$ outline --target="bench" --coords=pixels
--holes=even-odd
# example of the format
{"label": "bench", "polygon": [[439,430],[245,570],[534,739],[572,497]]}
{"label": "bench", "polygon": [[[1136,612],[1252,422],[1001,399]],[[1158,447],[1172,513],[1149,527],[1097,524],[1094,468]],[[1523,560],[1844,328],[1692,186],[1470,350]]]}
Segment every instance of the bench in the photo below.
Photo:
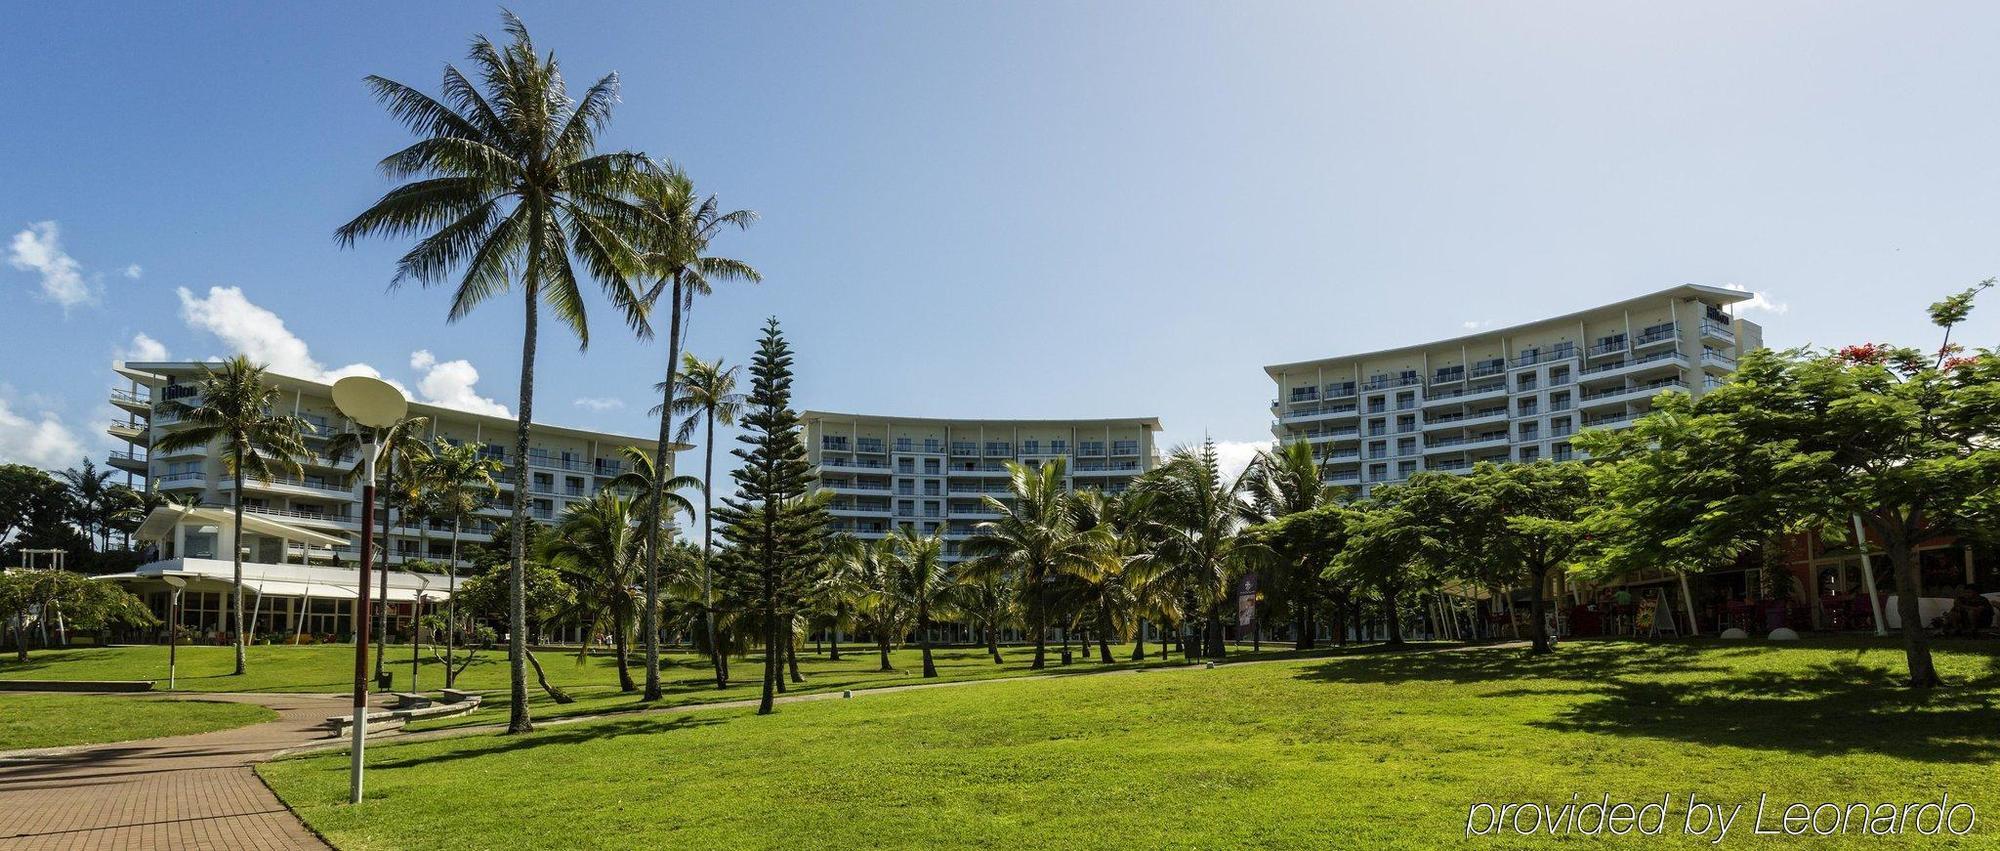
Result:
{"label": "bench", "polygon": [[[398,729],[410,721],[457,716],[470,713],[480,705],[481,697],[476,694],[454,702],[434,703],[420,695],[396,694],[399,708],[373,711],[367,714],[369,733]],[[351,734],[353,726],[353,715],[331,717],[322,725],[330,731],[330,737],[340,738]],[[415,697],[421,699],[421,705],[405,707],[401,706],[405,697]]]}
{"label": "bench", "polygon": [[394,709],[399,710],[424,708],[432,705],[432,700],[427,696],[420,693],[391,693],[394,700]]}
{"label": "bench", "polygon": [[448,704],[456,704],[469,700],[478,701],[481,697],[480,693],[464,690],[447,688],[442,690],[442,702]]}
{"label": "bench", "polygon": [[[400,728],[408,720],[391,711],[376,711],[367,714],[368,728],[370,733]],[[328,718],[322,725],[328,729],[330,738],[343,738],[350,735],[354,726],[354,715],[350,714]]]}

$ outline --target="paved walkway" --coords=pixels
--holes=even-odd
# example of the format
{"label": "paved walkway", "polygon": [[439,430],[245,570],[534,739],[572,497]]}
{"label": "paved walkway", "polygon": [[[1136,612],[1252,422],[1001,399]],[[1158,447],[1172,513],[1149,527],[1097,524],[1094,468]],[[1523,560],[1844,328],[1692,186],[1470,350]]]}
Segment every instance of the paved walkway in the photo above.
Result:
{"label": "paved walkway", "polygon": [[324,735],[319,723],[346,710],[346,696],[261,694],[249,695],[188,695],[182,697],[259,703],[280,713],[279,720],[225,731],[115,744],[66,748],[0,756],[0,851],[37,849],[328,849],[255,777],[251,764]]}

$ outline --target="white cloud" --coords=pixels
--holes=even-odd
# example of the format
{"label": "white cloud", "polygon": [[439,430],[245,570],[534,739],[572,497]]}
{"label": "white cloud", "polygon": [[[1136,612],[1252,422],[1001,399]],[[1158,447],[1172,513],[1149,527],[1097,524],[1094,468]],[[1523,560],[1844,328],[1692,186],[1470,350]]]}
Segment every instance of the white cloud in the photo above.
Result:
{"label": "white cloud", "polygon": [[409,366],[420,373],[416,393],[368,364],[356,363],[329,369],[314,358],[305,342],[289,330],[279,315],[248,300],[239,287],[211,287],[205,297],[196,295],[186,288],[178,288],[182,317],[189,327],[214,334],[233,353],[240,353],[278,373],[329,383],[354,374],[383,379],[407,395],[433,405],[504,417],[512,416],[507,407],[476,392],[479,373],[468,360],[439,361],[428,349],[412,353]]}
{"label": "white cloud", "polygon": [[1240,476],[1250,464],[1258,451],[1270,448],[1272,441],[1216,441],[1214,445],[1218,458],[1218,463],[1223,474],[1230,479]]}
{"label": "white cloud", "polygon": [[135,334],[130,343],[117,351],[115,362],[119,363],[130,362],[155,362],[168,360],[170,355],[166,346],[143,332]]}
{"label": "white cloud", "polygon": [[127,266],[122,272],[124,277],[135,280],[141,278],[143,274],[143,268],[138,264],[134,263]]}
{"label": "white cloud", "polygon": [[42,411],[34,420],[15,413],[5,399],[0,399],[0,462],[27,464],[47,468],[61,468],[74,464],[85,455],[83,444],[53,411]]}
{"label": "white cloud", "polygon": [[43,297],[60,305],[65,309],[95,301],[96,295],[89,281],[84,277],[80,264],[64,252],[60,243],[60,228],[56,221],[41,221],[13,235],[8,258],[9,264],[18,269],[38,273]]}
{"label": "white cloud", "polygon": [[576,406],[599,412],[624,408],[623,400],[607,397],[582,397],[574,400]]}
{"label": "white cloud", "polygon": [[499,402],[479,395],[474,389],[480,374],[468,360],[438,361],[429,350],[420,350],[413,353],[410,360],[411,368],[424,372],[417,386],[427,402],[441,406],[502,417],[512,416],[508,408]]}
{"label": "white cloud", "polygon": [[1789,311],[1789,303],[1774,301],[1766,292],[1757,292],[1753,293],[1745,286],[1738,284],[1724,284],[1723,288],[1739,292],[1750,293],[1753,297],[1746,301],[1735,303],[1734,308],[1739,311],[1762,311],[1774,314],[1783,314]]}

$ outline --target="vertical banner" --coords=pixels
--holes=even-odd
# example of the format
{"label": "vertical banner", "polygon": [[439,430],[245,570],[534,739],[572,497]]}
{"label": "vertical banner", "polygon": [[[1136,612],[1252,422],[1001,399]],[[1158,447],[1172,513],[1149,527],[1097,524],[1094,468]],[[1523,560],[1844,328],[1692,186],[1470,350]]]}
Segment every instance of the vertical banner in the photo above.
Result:
{"label": "vertical banner", "polygon": [[1252,626],[1256,619],[1256,606],[1259,595],[1258,576],[1253,573],[1245,575],[1237,584],[1236,591],[1237,615],[1237,626],[1246,628]]}

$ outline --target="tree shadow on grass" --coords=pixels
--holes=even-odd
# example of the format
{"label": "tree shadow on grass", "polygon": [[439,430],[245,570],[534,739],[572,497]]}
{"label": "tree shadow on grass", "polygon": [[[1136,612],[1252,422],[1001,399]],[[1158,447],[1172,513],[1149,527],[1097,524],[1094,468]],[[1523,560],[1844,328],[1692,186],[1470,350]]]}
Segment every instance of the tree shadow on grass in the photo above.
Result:
{"label": "tree shadow on grass", "polygon": [[1800,672],[1755,672],[1693,682],[1658,682],[1614,677],[1593,688],[1599,697],[1574,705],[1550,720],[1529,723],[1553,731],[1639,737],[1818,756],[1880,754],[1917,762],[1987,764],[2000,759],[2000,714],[1990,680],[1923,692],[1908,690],[1881,669],[1845,660],[1813,665]]}
{"label": "tree shadow on grass", "polygon": [[1575,681],[1579,686],[1623,675],[1639,673],[1653,674],[1720,673],[1730,670],[1727,666],[1707,664],[1704,655],[1682,645],[1586,643],[1566,647],[1553,654],[1536,655],[1518,647],[1486,647],[1427,653],[1375,653],[1344,656],[1301,670],[1298,679],[1325,683],[1397,685],[1418,682],[1443,682],[1466,684],[1521,680]]}
{"label": "tree shadow on grass", "polygon": [[643,717],[566,725],[523,735],[475,737],[452,739],[442,752],[421,742],[371,751],[370,766],[376,769],[416,767],[546,746],[570,745],[628,735],[660,734],[725,723],[725,718],[682,715],[671,718]]}

